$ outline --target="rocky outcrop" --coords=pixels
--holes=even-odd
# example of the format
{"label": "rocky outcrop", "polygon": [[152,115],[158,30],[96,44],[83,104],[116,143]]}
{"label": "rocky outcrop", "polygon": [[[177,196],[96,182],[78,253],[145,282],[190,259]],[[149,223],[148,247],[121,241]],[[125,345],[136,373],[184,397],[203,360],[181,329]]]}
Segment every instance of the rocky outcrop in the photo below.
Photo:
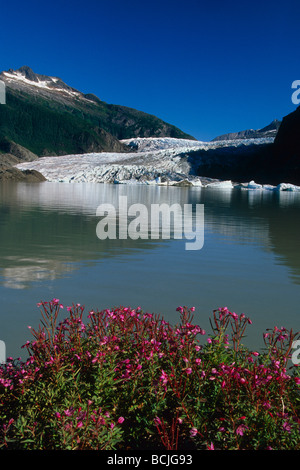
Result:
{"label": "rocky outcrop", "polygon": [[[6,138],[4,138],[0,140],[0,151],[13,156],[18,160],[21,161],[32,161],[37,160],[38,156],[29,150],[22,146]],[[0,154],[0,163],[2,159],[2,158]]]}
{"label": "rocky outcrop", "polygon": [[13,167],[4,169],[0,170],[0,182],[7,181],[30,182],[30,183],[37,182],[41,182],[46,181],[46,179],[42,174],[35,170],[25,170],[23,171]]}
{"label": "rocky outcrop", "polygon": [[14,165],[15,165],[21,161],[15,156],[11,154],[0,154],[0,170],[3,170],[11,167]]}

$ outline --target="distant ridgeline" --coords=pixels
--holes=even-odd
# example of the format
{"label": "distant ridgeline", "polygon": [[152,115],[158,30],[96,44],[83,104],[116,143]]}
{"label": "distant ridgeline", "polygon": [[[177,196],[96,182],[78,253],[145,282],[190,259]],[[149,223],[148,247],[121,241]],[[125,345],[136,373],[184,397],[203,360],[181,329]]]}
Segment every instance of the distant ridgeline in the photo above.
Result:
{"label": "distant ridgeline", "polygon": [[176,127],[163,121],[155,116],[123,106],[108,104],[102,101],[93,94],[84,94],[68,86],[59,78],[36,74],[28,67],[24,66],[17,70],[9,70],[0,74],[0,79],[6,84],[6,105],[0,106],[0,151],[7,152],[7,142],[13,142],[27,149],[38,156],[53,155],[60,155],[107,151],[122,152],[128,151],[128,147],[122,144],[119,140],[134,137],[165,136],[194,139]]}

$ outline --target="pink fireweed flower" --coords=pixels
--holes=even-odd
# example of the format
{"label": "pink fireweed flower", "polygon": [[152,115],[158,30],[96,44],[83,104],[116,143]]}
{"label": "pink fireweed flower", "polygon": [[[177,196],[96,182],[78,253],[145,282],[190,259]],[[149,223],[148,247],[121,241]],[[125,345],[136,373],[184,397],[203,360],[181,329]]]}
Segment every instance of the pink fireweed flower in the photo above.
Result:
{"label": "pink fireweed flower", "polygon": [[243,424],[242,424],[238,426],[236,430],[236,434],[242,436],[244,435],[244,431],[249,428]]}
{"label": "pink fireweed flower", "polygon": [[197,428],[193,427],[192,427],[190,431],[190,435],[191,437],[195,437],[196,436],[198,432]]}
{"label": "pink fireweed flower", "polygon": [[189,376],[192,372],[192,369],[191,368],[187,368],[186,371],[186,372]]}
{"label": "pink fireweed flower", "polygon": [[283,429],[289,433],[291,432],[291,427],[289,423],[288,422],[284,422],[283,427]]}
{"label": "pink fireweed flower", "polygon": [[118,423],[121,424],[124,422],[124,416],[123,418],[122,416],[118,418]]}
{"label": "pink fireweed flower", "polygon": [[162,385],[166,385],[168,381],[168,376],[164,371],[163,369],[162,372],[162,373],[160,377],[160,381],[164,384]]}

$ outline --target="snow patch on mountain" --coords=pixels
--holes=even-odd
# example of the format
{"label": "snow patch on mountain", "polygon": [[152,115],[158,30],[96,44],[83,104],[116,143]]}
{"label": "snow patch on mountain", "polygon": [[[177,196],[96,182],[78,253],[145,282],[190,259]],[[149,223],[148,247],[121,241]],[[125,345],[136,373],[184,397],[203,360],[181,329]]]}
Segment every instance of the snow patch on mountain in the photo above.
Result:
{"label": "snow patch on mountain", "polygon": [[94,102],[87,98],[80,92],[70,87],[63,82],[57,77],[53,77],[41,76],[31,71],[34,78],[28,78],[24,72],[18,70],[7,72],[9,71],[2,72],[2,76],[8,83],[12,84],[16,83],[20,83],[26,87],[34,87],[41,90],[66,94],[72,97],[84,99],[84,100]]}

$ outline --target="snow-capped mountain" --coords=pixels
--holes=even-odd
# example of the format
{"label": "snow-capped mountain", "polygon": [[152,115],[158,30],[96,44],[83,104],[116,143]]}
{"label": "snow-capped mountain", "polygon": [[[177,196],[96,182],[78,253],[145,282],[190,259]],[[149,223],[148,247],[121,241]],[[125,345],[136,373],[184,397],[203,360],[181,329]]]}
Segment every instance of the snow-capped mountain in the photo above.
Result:
{"label": "snow-capped mountain", "polygon": [[96,96],[90,95],[86,95],[64,83],[59,77],[52,77],[35,73],[33,71],[29,66],[23,66],[17,70],[8,69],[8,71],[4,71],[0,74],[0,78],[9,86],[9,88],[33,94],[35,93],[49,99],[55,99],[62,102],[66,100],[69,102],[71,98],[85,100],[92,102],[100,101]]}
{"label": "snow-capped mountain", "polygon": [[1,73],[0,78],[6,85],[6,98],[7,106],[0,106],[0,151],[6,151],[2,146],[2,138],[12,141],[39,156],[50,155],[65,155],[71,153],[79,153],[109,151],[122,152],[128,150],[126,146],[120,143],[120,139],[135,137],[165,136],[194,139],[174,126],[163,121],[155,116],[128,107],[106,103],[93,94],[85,94],[66,84],[59,77],[43,75],[36,73],[28,66],[24,66],[16,70],[10,69]]}

